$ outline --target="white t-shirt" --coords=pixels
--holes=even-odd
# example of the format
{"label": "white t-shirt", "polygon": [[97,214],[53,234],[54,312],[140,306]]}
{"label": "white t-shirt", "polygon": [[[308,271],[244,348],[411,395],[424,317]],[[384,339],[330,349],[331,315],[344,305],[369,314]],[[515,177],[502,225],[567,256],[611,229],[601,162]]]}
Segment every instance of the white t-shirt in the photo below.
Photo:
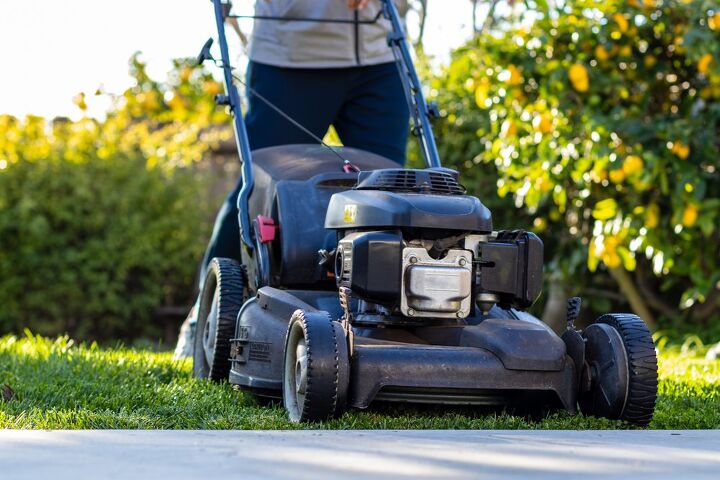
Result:
{"label": "white t-shirt", "polygon": [[[390,22],[381,16],[373,24],[353,23],[325,23],[309,21],[285,21],[256,19],[250,42],[249,58],[253,61],[276,66],[302,68],[338,68],[385,63],[395,60],[387,43],[387,35],[391,30]],[[361,10],[349,10],[346,0],[256,0],[255,15],[291,18],[313,18],[373,21],[381,10],[380,0],[372,0],[368,6]],[[407,12],[407,0],[394,0],[402,16]]]}

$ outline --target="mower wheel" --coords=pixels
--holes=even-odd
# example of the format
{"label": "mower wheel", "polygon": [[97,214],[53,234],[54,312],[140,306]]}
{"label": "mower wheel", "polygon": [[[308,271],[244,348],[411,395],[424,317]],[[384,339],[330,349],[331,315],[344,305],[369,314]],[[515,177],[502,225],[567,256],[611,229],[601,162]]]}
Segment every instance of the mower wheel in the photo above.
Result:
{"label": "mower wheel", "polygon": [[583,336],[586,341],[586,368],[581,382],[590,387],[584,392],[580,392],[579,403],[581,411],[586,414],[615,419],[620,419],[636,425],[645,426],[649,424],[653,416],[657,394],[657,361],[654,343],[648,328],[638,316],[630,314],[605,314],[583,331]]}
{"label": "mower wheel", "polygon": [[228,378],[230,367],[230,343],[235,331],[237,315],[245,299],[245,274],[243,269],[237,261],[225,258],[214,258],[210,264],[200,298],[196,328],[193,357],[193,375],[198,378],[208,378],[214,381],[222,381]]}
{"label": "mower wheel", "polygon": [[348,346],[345,333],[340,323],[332,321],[326,312],[306,312],[298,309],[290,320],[286,338],[283,383],[283,402],[291,421],[296,423],[320,421],[339,416],[344,412],[347,402],[347,391],[349,383],[349,363]]}

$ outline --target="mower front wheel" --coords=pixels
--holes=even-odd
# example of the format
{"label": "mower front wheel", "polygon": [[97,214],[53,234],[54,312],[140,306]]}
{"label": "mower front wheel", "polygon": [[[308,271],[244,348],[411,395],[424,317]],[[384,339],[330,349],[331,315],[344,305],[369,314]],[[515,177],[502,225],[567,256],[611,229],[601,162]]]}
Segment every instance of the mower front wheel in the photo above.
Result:
{"label": "mower front wheel", "polygon": [[286,338],[283,383],[283,402],[291,421],[295,423],[321,421],[340,416],[346,408],[349,379],[349,359],[347,342],[344,330],[340,323],[332,321],[326,312],[306,312],[298,309],[290,320]]}
{"label": "mower front wheel", "polygon": [[652,419],[656,402],[658,383],[657,361],[654,342],[648,328],[640,317],[630,314],[605,314],[582,332],[585,342],[585,370],[581,376],[581,384],[585,387],[579,398],[580,409],[585,414],[615,419],[620,419],[636,425],[647,426]]}
{"label": "mower front wheel", "polygon": [[237,315],[245,299],[245,274],[240,264],[235,260],[224,258],[215,258],[211,261],[200,297],[195,335],[193,358],[193,375],[198,378],[208,378],[214,381],[226,380],[229,376],[230,366],[230,341],[234,334]]}

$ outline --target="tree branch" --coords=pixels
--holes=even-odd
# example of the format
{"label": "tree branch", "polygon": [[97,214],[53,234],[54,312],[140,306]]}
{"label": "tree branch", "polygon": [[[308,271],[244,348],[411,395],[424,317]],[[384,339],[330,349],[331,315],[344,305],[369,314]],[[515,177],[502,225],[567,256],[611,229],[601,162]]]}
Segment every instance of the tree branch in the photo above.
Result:
{"label": "tree branch", "polygon": [[690,309],[690,317],[695,320],[705,321],[714,314],[716,314],[720,308],[717,301],[720,290],[715,287],[708,295],[703,303],[697,303]]}
{"label": "tree branch", "polygon": [[668,303],[658,295],[653,287],[649,284],[647,272],[642,263],[643,262],[639,262],[635,274],[635,279],[638,287],[647,304],[657,312],[668,317],[677,322],[682,320],[682,316],[679,312],[677,306],[674,306]]}
{"label": "tree branch", "polygon": [[588,287],[581,290],[581,296],[585,296],[602,297],[619,302],[623,303],[627,303],[627,298],[621,294],[615,292],[597,288]]}

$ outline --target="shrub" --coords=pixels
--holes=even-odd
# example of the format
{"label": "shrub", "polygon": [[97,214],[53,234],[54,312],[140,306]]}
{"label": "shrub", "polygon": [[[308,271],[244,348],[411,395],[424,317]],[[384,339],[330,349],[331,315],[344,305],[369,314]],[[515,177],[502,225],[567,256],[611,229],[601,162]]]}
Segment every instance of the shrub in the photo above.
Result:
{"label": "shrub", "polygon": [[[201,182],[188,170],[165,172],[159,168],[147,168],[144,157],[117,156],[105,160],[89,152],[70,157],[57,150],[38,160],[23,158],[0,173],[0,329],[18,331],[25,327],[44,334],[68,333],[81,338],[107,338],[145,336],[157,337],[161,330],[150,322],[154,308],[163,304],[188,303],[188,295],[207,230]],[[86,121],[71,127],[92,129],[94,122]],[[28,130],[37,120],[19,126]]]}
{"label": "shrub", "polygon": [[[0,314],[0,331],[29,329],[47,336],[67,332],[76,337],[93,339],[159,337],[161,326],[152,324],[154,310],[161,305],[189,305],[195,290],[194,278],[211,226],[208,220],[217,205],[216,195],[208,195],[207,175],[200,175],[192,163],[200,159],[215,142],[227,137],[227,131],[213,127],[224,122],[227,114],[215,108],[212,97],[220,87],[207,73],[178,61],[167,83],[153,81],[146,75],[143,63],[135,56],[130,61],[135,84],[121,95],[113,97],[113,107],[103,121],[85,118],[75,122],[59,119],[51,123],[35,116],[22,120],[0,115]],[[86,99],[82,93],[75,101],[84,110]]]}

